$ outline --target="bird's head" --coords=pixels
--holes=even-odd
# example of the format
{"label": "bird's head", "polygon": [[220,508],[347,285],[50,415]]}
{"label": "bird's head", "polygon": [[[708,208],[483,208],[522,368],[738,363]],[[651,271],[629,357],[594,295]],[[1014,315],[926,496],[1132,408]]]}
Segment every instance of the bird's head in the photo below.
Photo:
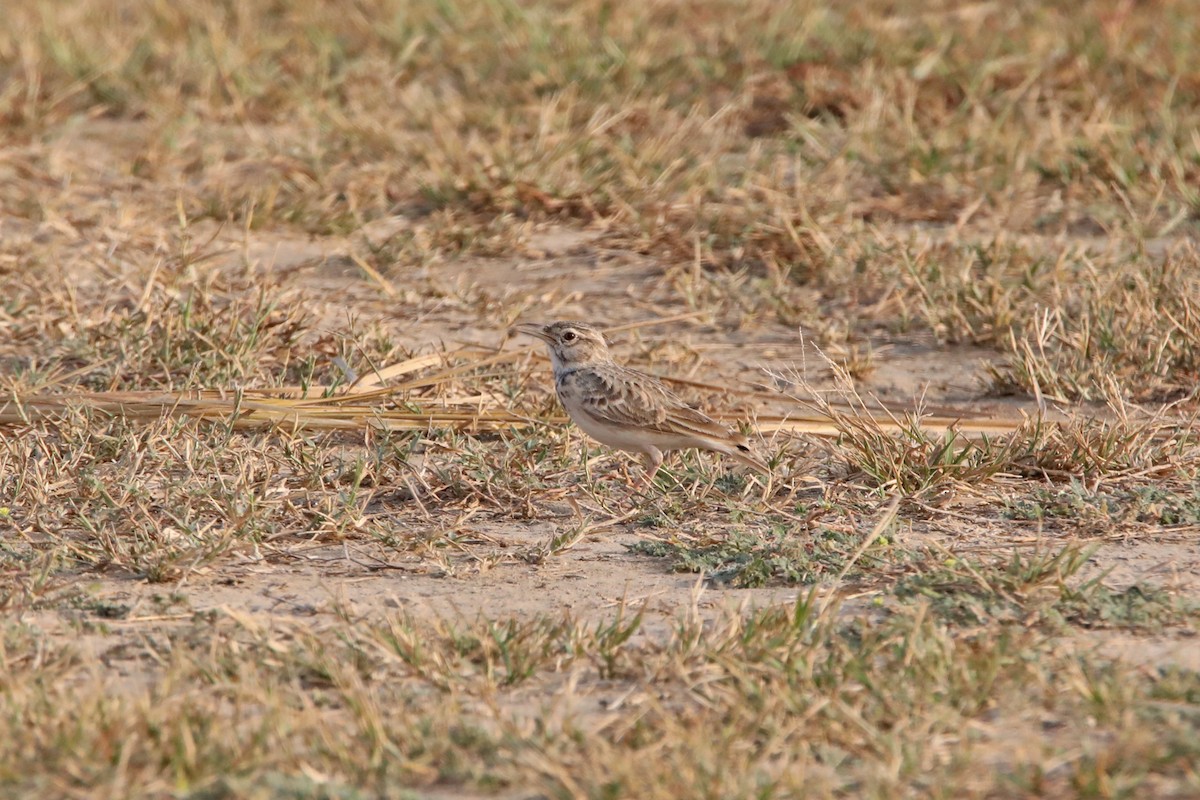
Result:
{"label": "bird's head", "polygon": [[556,371],[586,364],[610,360],[608,346],[604,336],[599,329],[584,323],[569,321],[560,321],[549,324],[524,323],[513,326],[513,331],[533,336],[542,340],[548,345],[552,362]]}

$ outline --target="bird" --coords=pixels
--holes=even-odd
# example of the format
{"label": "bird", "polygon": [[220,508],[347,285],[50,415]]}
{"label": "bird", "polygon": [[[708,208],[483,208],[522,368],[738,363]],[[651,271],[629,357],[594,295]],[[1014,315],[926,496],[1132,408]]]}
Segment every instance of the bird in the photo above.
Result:
{"label": "bird", "polygon": [[620,451],[636,454],[644,465],[643,479],[647,487],[656,475],[666,452],[683,449],[696,448],[722,453],[765,474],[771,470],[752,450],[746,437],[696,410],[672,392],[655,376],[615,363],[604,335],[598,327],[578,321],[558,321],[549,324],[525,323],[516,325],[509,331],[535,337],[548,344],[558,399],[572,421],[589,436],[602,444]]}

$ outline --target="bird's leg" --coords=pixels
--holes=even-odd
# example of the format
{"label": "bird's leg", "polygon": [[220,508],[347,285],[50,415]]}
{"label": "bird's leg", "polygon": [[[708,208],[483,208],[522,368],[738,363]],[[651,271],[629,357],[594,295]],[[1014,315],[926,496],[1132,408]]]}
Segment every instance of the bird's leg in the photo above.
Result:
{"label": "bird's leg", "polygon": [[645,468],[643,475],[643,488],[649,488],[652,484],[653,480],[663,460],[663,454],[658,448],[650,447],[641,454],[641,459]]}
{"label": "bird's leg", "polygon": [[591,473],[590,466],[589,450],[586,441],[584,441],[581,449],[582,465],[584,469],[585,477],[588,485],[594,485]]}

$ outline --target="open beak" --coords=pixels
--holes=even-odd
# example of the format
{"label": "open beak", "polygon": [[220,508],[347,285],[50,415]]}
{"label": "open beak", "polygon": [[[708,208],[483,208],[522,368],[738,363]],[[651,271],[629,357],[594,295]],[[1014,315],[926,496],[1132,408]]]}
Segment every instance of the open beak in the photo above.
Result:
{"label": "open beak", "polygon": [[549,344],[553,342],[548,331],[548,326],[537,323],[521,323],[510,328],[510,333],[519,333],[529,335],[540,339]]}

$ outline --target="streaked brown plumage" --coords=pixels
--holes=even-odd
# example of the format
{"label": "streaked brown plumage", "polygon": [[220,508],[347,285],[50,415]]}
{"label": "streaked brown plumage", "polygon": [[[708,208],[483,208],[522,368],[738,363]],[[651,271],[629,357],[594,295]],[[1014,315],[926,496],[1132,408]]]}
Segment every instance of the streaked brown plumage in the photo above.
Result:
{"label": "streaked brown plumage", "polygon": [[527,323],[515,326],[514,330],[541,339],[549,346],[558,398],[571,419],[590,436],[605,445],[639,455],[646,467],[646,481],[651,480],[662,462],[664,452],[692,447],[723,453],[764,473],[770,470],[752,451],[746,437],[690,407],[654,376],[614,363],[603,334],[593,326],[578,322],[560,321],[548,325]]}

